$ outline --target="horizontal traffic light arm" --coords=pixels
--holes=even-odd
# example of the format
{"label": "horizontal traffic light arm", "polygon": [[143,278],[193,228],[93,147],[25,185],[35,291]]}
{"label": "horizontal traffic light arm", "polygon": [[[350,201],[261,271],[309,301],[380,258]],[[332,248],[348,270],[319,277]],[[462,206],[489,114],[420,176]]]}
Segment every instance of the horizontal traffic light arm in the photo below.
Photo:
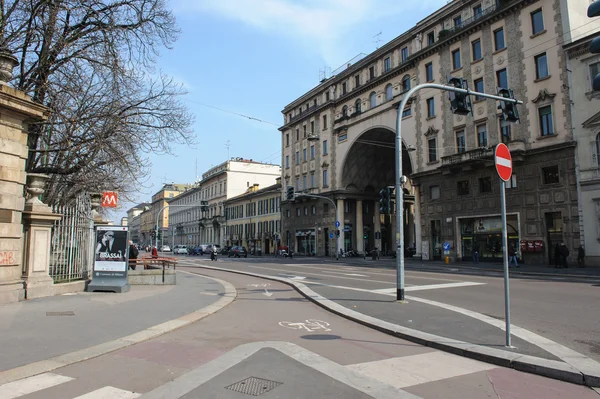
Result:
{"label": "horizontal traffic light arm", "polygon": [[474,95],[479,97],[488,98],[505,102],[519,104],[523,104],[523,101],[495,95],[473,91],[469,89],[464,89],[449,85],[431,84],[428,83],[417,86],[422,89],[423,88],[436,88],[441,90],[467,94],[470,95]]}

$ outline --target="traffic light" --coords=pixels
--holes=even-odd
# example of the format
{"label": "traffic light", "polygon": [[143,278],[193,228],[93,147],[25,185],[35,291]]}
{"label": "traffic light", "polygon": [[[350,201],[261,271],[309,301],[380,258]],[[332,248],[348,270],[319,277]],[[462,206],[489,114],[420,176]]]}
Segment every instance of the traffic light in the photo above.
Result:
{"label": "traffic light", "polygon": [[338,230],[340,229],[336,230],[336,236],[339,237],[340,235],[340,230]]}
{"label": "traffic light", "polygon": [[162,238],[162,232],[160,229],[158,232],[158,239],[161,240]]}
{"label": "traffic light", "polygon": [[152,240],[153,239],[157,238],[156,237],[156,230],[152,230],[151,233]]}
{"label": "traffic light", "polygon": [[363,239],[368,239],[368,233],[365,232],[363,235]]}
{"label": "traffic light", "polygon": [[295,198],[295,190],[293,186],[288,186],[287,188],[286,195],[286,199],[289,200],[294,200]]}
{"label": "traffic light", "polygon": [[[518,109],[517,111],[516,103],[500,100],[500,105],[497,107],[502,110],[502,116],[505,121],[514,122],[518,122],[519,120]],[[498,91],[498,96],[510,99],[514,99],[513,91],[509,89],[501,88]]]}
{"label": "traffic light", "polygon": [[[460,115],[467,115],[472,112],[470,97],[467,93],[461,93],[450,91],[449,93],[449,97],[451,105],[451,109],[452,113]],[[461,78],[451,78],[449,81],[449,85],[459,88],[464,89],[468,89],[468,84],[466,80]]]}
{"label": "traffic light", "polygon": [[389,214],[390,212],[390,188],[388,187],[384,187],[379,193],[380,197],[379,201],[380,205],[380,213],[383,214]]}
{"label": "traffic light", "polygon": [[[600,17],[600,0],[597,0],[588,6],[587,13],[588,18]],[[594,54],[600,53],[600,36],[592,40],[590,44],[590,52]],[[592,86],[593,90],[600,90],[600,73],[597,73],[595,77],[592,78]]]}

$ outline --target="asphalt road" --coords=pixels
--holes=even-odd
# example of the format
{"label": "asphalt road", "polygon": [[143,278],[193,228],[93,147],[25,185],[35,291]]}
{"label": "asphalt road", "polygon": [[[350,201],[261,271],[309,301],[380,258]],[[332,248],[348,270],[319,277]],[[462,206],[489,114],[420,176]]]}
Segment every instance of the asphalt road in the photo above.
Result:
{"label": "asphalt road", "polygon": [[[467,315],[448,309],[448,305],[475,312],[497,320],[504,320],[504,281],[501,273],[491,270],[474,271],[451,268],[447,272],[435,267],[424,267],[425,271],[411,270],[420,266],[415,263],[407,262],[406,285],[408,305],[395,302],[396,272],[391,267],[393,262],[369,262],[353,260],[334,262],[317,258],[284,259],[270,258],[258,258],[238,259],[221,257],[217,263],[207,262],[215,266],[275,276],[296,278],[320,294],[347,307],[381,319],[434,334],[488,346],[503,347],[505,342],[505,333],[498,328]],[[512,276],[510,280],[511,310],[511,323],[594,359],[600,362],[600,277],[584,276],[569,278],[553,275],[544,277],[532,276]],[[513,350],[550,359],[557,359],[554,355],[537,346],[513,336]],[[186,258],[187,262],[206,263],[206,258]]]}

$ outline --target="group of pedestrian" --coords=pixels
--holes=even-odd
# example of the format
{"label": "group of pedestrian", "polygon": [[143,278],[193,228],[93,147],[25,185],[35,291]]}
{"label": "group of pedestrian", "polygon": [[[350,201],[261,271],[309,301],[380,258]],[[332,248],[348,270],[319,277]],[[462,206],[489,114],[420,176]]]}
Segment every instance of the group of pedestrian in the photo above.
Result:
{"label": "group of pedestrian", "polygon": [[567,259],[570,253],[569,249],[562,241],[559,246],[557,242],[554,249],[554,258],[555,268],[568,268],[568,263]]}

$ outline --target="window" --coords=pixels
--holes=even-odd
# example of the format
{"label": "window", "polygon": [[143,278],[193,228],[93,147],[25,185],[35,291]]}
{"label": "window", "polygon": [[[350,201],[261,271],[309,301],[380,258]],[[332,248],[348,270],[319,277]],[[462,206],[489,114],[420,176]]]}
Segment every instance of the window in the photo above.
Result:
{"label": "window", "polygon": [[426,81],[429,82],[433,81],[433,69],[431,61],[430,63],[426,64],[425,67],[426,77]]}
{"label": "window", "polygon": [[328,186],[328,172],[325,168],[325,170],[323,170],[323,185],[324,187]]}
{"label": "window", "polygon": [[296,141],[299,141],[299,128],[296,128]]}
{"label": "window", "polygon": [[592,88],[591,82],[593,82],[595,76],[599,74],[600,72],[600,62],[594,62],[596,63],[592,63],[589,65],[590,75],[589,79],[590,83],[589,89],[591,90]]}
{"label": "window", "polygon": [[497,51],[501,50],[505,48],[504,34],[503,27],[499,29],[494,31],[494,35],[495,51]]}
{"label": "window", "polygon": [[310,160],[315,159],[315,146],[313,145],[311,145],[310,150]]}
{"label": "window", "polygon": [[327,155],[328,153],[328,142],[329,141],[325,140],[323,142],[323,149],[322,153],[323,155]]}
{"label": "window", "polygon": [[[479,78],[474,81],[474,87],[475,91],[483,93],[485,91],[483,78]],[[478,101],[484,99],[484,97],[479,96],[475,96],[475,101]]]}
{"label": "window", "polygon": [[409,75],[405,75],[402,80],[402,91],[405,92],[409,91],[411,87],[410,78],[410,76]]}
{"label": "window", "polygon": [[342,117],[344,117],[348,116],[348,108],[345,104],[342,109]]}
{"label": "window", "polygon": [[539,108],[538,110],[540,123],[541,136],[550,136],[554,134],[553,128],[552,115],[552,110],[550,105]]}
{"label": "window", "polygon": [[388,72],[391,68],[391,61],[390,57],[386,57],[384,60],[384,72]]}
{"label": "window", "polygon": [[339,135],[338,136],[338,142],[341,142],[346,140],[347,138],[347,134],[341,134]]}
{"label": "window", "polygon": [[295,191],[299,191],[300,190],[299,179],[300,178],[296,178],[295,181]]}
{"label": "window", "polygon": [[436,162],[437,160],[437,147],[436,138],[432,138],[428,140],[428,150],[429,162]]}
{"label": "window", "polygon": [[429,32],[427,35],[427,44],[429,45],[433,45],[435,41],[435,33],[433,32]]}
{"label": "window", "polygon": [[289,133],[286,133],[286,146],[289,146],[290,144],[289,137]]}
{"label": "window", "polygon": [[531,13],[532,29],[532,34],[535,35],[541,33],[544,29],[544,24],[543,20],[542,9],[539,9]]}
{"label": "window", "polygon": [[355,75],[354,80],[355,78],[355,88],[360,86],[360,75]]}
{"label": "window", "polygon": [[472,53],[473,61],[476,61],[482,59],[481,41],[482,40],[478,39],[472,42]]}
{"label": "window", "polygon": [[303,126],[303,138],[306,138],[307,136],[307,128],[306,124],[304,125]]}
{"label": "window", "polygon": [[508,83],[507,72],[506,68],[501,70],[496,71],[497,82],[497,86],[501,88],[508,88]]}
{"label": "window", "polygon": [[314,188],[315,186],[315,178],[314,173],[311,173],[310,178],[310,188]]}
{"label": "window", "polygon": [[369,79],[374,79],[375,75],[374,67],[372,65],[369,69]]}
{"label": "window", "polygon": [[327,115],[323,115],[323,130],[327,129],[328,128],[327,123]]}
{"label": "window", "polygon": [[346,82],[343,82],[342,85],[342,95],[345,95],[347,92],[347,86]]}
{"label": "window", "polygon": [[432,118],[435,117],[435,107],[434,98],[432,97],[428,99],[427,100],[427,116],[428,118]]}
{"label": "window", "polygon": [[297,216],[301,216],[301,210],[300,208],[296,208],[296,214]]}
{"label": "window", "polygon": [[462,153],[466,152],[466,142],[464,129],[456,132],[456,147],[457,153]]}
{"label": "window", "polygon": [[481,4],[480,4],[473,7],[473,14],[475,19],[477,19],[481,17],[482,15],[482,8]]}
{"label": "window", "polygon": [[306,162],[307,160],[307,150],[305,147],[303,150],[303,162]]}
{"label": "window", "polygon": [[549,76],[547,58],[546,52],[541,54],[534,57],[536,69],[536,78],[539,79]]}
{"label": "window", "polygon": [[461,49],[457,49],[453,51],[452,52],[452,60],[453,70],[459,69],[461,67],[460,50]]}
{"label": "window", "polygon": [[358,113],[362,112],[362,103],[361,99],[357,99],[355,102],[355,112]]}
{"label": "window", "polygon": [[440,186],[438,185],[434,185],[429,187],[430,194],[430,198],[431,200],[435,200],[440,198]]}
{"label": "window", "polygon": [[517,188],[517,176],[513,173],[508,181],[505,182],[505,188],[509,189],[513,189]]}
{"label": "window", "polygon": [[505,119],[500,119],[500,124],[501,142],[505,144],[508,144],[511,140],[511,127],[510,122],[503,120]]}
{"label": "window", "polygon": [[303,190],[304,190],[308,189],[307,182],[307,176],[305,175],[303,175]]}
{"label": "window", "polygon": [[403,111],[402,114],[402,118],[407,117],[411,115],[411,106],[409,105],[407,105]]}
{"label": "window", "polygon": [[556,184],[560,182],[559,175],[559,170],[557,165],[553,166],[547,167],[542,168],[543,178],[543,183],[546,184]]}
{"label": "window", "polygon": [[300,163],[300,158],[299,151],[296,151],[295,155],[296,165],[299,165]]}
{"label": "window", "polygon": [[310,124],[310,130],[309,134],[315,134],[314,123],[314,121],[311,121]]}
{"label": "window", "polygon": [[463,181],[459,181],[457,184],[457,191],[458,195],[468,195],[469,193],[469,181],[467,180]]}
{"label": "window", "polygon": [[477,136],[478,146],[481,147],[487,147],[488,145],[487,129],[485,124],[483,124],[477,126]]}
{"label": "window", "polygon": [[330,95],[329,91],[326,91],[325,94],[325,100],[326,102],[330,100]]}
{"label": "window", "polygon": [[328,203],[324,203],[323,206],[323,213],[326,214],[329,212],[329,205]]}
{"label": "window", "polygon": [[454,23],[454,27],[460,27],[462,24],[462,17],[460,16],[453,18]]}
{"label": "window", "polygon": [[312,215],[316,215],[316,207],[317,206],[313,205],[311,207],[311,213]]}
{"label": "window", "polygon": [[370,108],[372,108],[376,107],[376,92],[371,92],[370,97]]}
{"label": "window", "polygon": [[389,101],[393,99],[393,89],[391,84],[387,84],[389,85],[386,85],[385,90],[386,101]]}
{"label": "window", "polygon": [[286,162],[286,168],[289,168],[289,155],[286,155],[286,156],[285,160],[286,158],[285,164]]}
{"label": "window", "polygon": [[479,178],[479,192],[481,193],[485,193],[492,192],[492,186],[491,177],[482,177],[484,178]]}
{"label": "window", "polygon": [[401,50],[401,62],[404,63],[408,58],[409,53],[408,52],[408,47],[403,47]]}

